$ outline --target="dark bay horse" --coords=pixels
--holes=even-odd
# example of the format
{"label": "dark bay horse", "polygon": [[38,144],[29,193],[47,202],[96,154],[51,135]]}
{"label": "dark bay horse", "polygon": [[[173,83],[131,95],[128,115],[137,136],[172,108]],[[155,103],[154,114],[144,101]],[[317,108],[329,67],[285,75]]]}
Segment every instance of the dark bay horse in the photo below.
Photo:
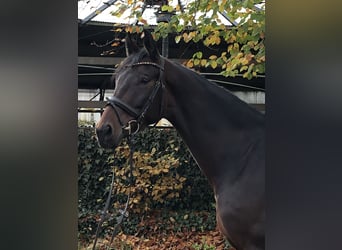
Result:
{"label": "dark bay horse", "polygon": [[101,146],[108,148],[113,148],[117,146],[123,137],[135,133],[163,117],[171,122],[184,140],[201,169],[208,179],[215,193],[217,223],[220,230],[237,250],[265,249],[265,142],[264,115],[254,109],[226,90],[210,82],[195,72],[179,64],[173,62],[159,55],[156,45],[150,33],[145,30],[143,39],[144,47],[140,50],[128,35],[126,39],[126,51],[128,56],[117,69],[115,78],[116,84],[113,97],[108,98],[108,103],[96,128],[97,137]]}

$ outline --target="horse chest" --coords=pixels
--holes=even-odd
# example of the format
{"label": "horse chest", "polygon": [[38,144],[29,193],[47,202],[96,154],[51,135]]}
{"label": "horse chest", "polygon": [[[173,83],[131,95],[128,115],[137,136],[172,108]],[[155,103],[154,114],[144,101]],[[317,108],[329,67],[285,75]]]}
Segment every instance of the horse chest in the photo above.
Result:
{"label": "horse chest", "polygon": [[241,237],[241,225],[239,224],[239,220],[237,220],[236,215],[232,211],[228,211],[226,208],[220,207],[217,204],[216,209],[216,216],[217,224],[218,228],[220,231],[226,238],[233,247],[238,250],[244,249],[243,246],[244,245],[243,241],[244,241]]}
{"label": "horse chest", "polygon": [[217,226],[219,230],[228,240],[234,247],[235,245],[232,235],[233,236],[234,234],[234,233],[232,234],[232,228],[228,227],[229,223],[226,222],[227,211],[226,210],[222,205],[220,206],[219,200],[219,196],[217,195],[215,195],[216,207],[216,216]]}

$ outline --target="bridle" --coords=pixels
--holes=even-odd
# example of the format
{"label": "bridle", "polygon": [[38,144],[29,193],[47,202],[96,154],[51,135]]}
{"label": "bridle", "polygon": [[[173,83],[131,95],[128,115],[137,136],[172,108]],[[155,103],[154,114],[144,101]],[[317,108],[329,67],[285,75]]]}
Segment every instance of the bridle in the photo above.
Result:
{"label": "bridle", "polygon": [[[153,102],[159,89],[162,88],[161,98],[160,117],[162,116],[163,112],[163,89],[165,86],[162,81],[164,68],[163,66],[164,62],[162,58],[161,65],[153,62],[140,62],[124,66],[126,68],[133,67],[141,65],[150,65],[159,68],[159,77],[154,86],[147,100],[140,111],[137,110],[129,105],[118,98],[114,96],[106,98],[108,102],[105,106],[111,106],[115,112],[122,129],[124,136],[128,137],[128,142],[130,150],[129,164],[130,170],[130,176],[129,180],[131,185],[133,185],[133,160],[134,146],[133,139],[134,135],[138,132],[140,128],[146,113]],[[101,217],[96,230],[96,233],[92,249],[95,250],[98,237],[99,236],[100,228],[105,219],[108,214],[107,211],[109,207],[111,198],[112,190],[113,189],[115,176],[113,171],[112,181],[111,185],[106,202],[105,206],[102,212]],[[109,244],[110,246],[115,236],[118,232],[118,228],[121,224],[126,216],[127,210],[130,199],[130,192],[129,192],[125,206],[124,210],[119,210],[120,216],[117,217],[117,222],[114,228]],[[117,106],[128,114],[134,118],[125,124],[124,125],[121,119],[117,110]]]}
{"label": "bridle", "polygon": [[[162,80],[163,78],[164,62],[161,58],[161,65],[153,62],[148,62],[144,61],[124,66],[126,68],[131,68],[136,66],[145,65],[150,65],[159,68],[159,78],[155,83],[151,92],[147,100],[140,111],[132,107],[118,98],[114,96],[106,98],[108,102],[107,102],[106,106],[111,106],[116,114],[117,117],[122,129],[123,133],[126,137],[137,133],[139,130],[147,112],[154,100],[160,88],[164,89],[164,85]],[[122,121],[117,110],[117,106],[118,107],[123,110],[129,115],[133,117],[133,119],[129,120],[125,125]],[[163,110],[163,91],[161,92],[162,98],[160,110],[160,117],[162,116]]]}

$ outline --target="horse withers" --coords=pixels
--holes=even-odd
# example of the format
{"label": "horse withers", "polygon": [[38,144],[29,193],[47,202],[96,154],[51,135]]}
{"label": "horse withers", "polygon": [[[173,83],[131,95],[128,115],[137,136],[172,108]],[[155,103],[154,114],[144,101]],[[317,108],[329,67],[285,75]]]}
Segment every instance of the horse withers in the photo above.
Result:
{"label": "horse withers", "polygon": [[189,148],[198,165],[206,176],[214,192],[216,203],[216,216],[219,229],[237,250],[265,249],[265,142],[264,115],[257,111],[222,87],[210,82],[195,72],[160,55],[157,49],[156,44],[149,32],[144,31],[144,48],[139,48],[127,35],[126,42],[127,58],[120,64],[116,71],[114,95],[110,97],[99,122],[95,128],[100,145],[107,148],[115,148],[124,137],[144,129],[147,125],[155,123],[162,118],[169,120],[177,130]]}

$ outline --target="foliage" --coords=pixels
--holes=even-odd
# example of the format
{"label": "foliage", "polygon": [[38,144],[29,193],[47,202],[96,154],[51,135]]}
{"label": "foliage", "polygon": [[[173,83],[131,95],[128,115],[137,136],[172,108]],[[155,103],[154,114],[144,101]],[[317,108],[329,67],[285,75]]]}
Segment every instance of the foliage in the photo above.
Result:
{"label": "foliage", "polygon": [[[143,235],[132,235],[120,233],[116,236],[110,247],[109,244],[109,239],[105,238],[100,240],[97,245],[99,250],[112,249],[140,249],[161,250],[180,249],[184,250],[205,249],[228,250],[233,250],[217,230],[212,230],[204,232],[192,231],[188,231],[172,233],[158,230],[152,230]],[[91,249],[91,245],[84,243],[80,245],[80,250]]]}
{"label": "foliage", "polygon": [[205,238],[203,238],[201,244],[195,243],[191,246],[196,250],[213,250],[217,249],[214,247],[216,246],[210,245],[209,246],[205,240]]}
{"label": "foliage", "polygon": [[96,140],[94,132],[94,127],[88,124],[84,124],[78,128],[78,188],[79,192],[78,199],[78,207],[79,211],[78,215],[79,219],[79,235],[85,235],[92,234],[96,227],[96,218],[94,214],[103,209],[103,204],[98,201],[103,200],[108,192],[108,188],[110,184],[109,178],[99,181],[101,177],[110,175],[111,171],[108,165],[108,157],[110,156],[111,152],[100,147],[99,146]]}
{"label": "foliage", "polygon": [[[169,1],[169,5],[162,6],[161,10],[164,15],[169,13],[171,17],[169,22],[160,22],[155,29],[154,35],[156,39],[167,37],[168,33],[173,33],[177,34],[175,38],[176,44],[182,40],[186,43],[196,43],[201,42],[206,46],[212,48],[216,53],[209,55],[205,58],[201,50],[194,54],[192,59],[187,62],[187,67],[210,67],[214,69],[219,69],[224,76],[229,76],[233,77],[239,75],[249,79],[265,72],[265,7],[259,8],[254,6],[258,4],[264,4],[264,0],[222,0],[218,1],[214,0],[195,0],[190,2],[183,8],[177,4],[175,8],[175,1]],[[147,21],[143,19],[141,4],[144,0],[128,0],[134,7],[130,15],[142,24],[146,25]],[[225,15],[237,25],[235,26],[228,26],[223,24],[220,20],[221,14]],[[126,28],[127,32],[142,32],[142,27],[133,25]],[[224,45],[226,49],[222,51],[216,49],[220,43]],[[120,15],[122,8],[111,14],[115,15]]]}
{"label": "foliage", "polygon": [[[158,217],[164,220],[154,224],[160,229],[180,231],[185,229],[210,230],[215,227],[215,214],[213,194],[206,179],[199,170],[182,140],[174,129],[148,129],[138,134],[134,143],[135,147],[133,176],[135,180],[135,185],[128,187],[129,180],[128,175],[129,169],[127,160],[129,155],[129,149],[125,141],[115,151],[115,158],[112,150],[105,150],[99,146],[95,137],[94,127],[89,125],[79,127],[78,158],[79,184],[79,237],[85,239],[93,236],[99,219],[99,214],[103,207],[109,191],[111,179],[114,169],[116,183],[115,184],[114,206],[111,210],[121,208],[130,189],[131,195],[131,201],[129,211],[130,215],[124,222],[123,228],[125,233],[133,234],[148,228],[141,223],[143,217],[151,216],[151,214],[159,213]],[[193,210],[208,211],[207,213],[194,213]],[[114,221],[109,221],[105,225],[113,225]]]}
{"label": "foliage", "polygon": [[[173,202],[174,198],[179,198],[179,190],[181,190],[186,179],[185,177],[181,176],[176,172],[180,162],[171,155],[165,155],[156,158],[156,149],[152,148],[151,152],[142,153],[140,152],[135,152],[133,156],[134,166],[132,172],[134,183],[131,187],[128,179],[130,170],[127,166],[115,167],[114,168],[116,179],[115,184],[117,193],[126,195],[131,194],[130,207],[130,211],[136,213],[140,213],[151,210],[152,207],[160,206],[160,204]],[[121,161],[129,158],[129,147],[125,145],[116,149],[115,157]]]}

